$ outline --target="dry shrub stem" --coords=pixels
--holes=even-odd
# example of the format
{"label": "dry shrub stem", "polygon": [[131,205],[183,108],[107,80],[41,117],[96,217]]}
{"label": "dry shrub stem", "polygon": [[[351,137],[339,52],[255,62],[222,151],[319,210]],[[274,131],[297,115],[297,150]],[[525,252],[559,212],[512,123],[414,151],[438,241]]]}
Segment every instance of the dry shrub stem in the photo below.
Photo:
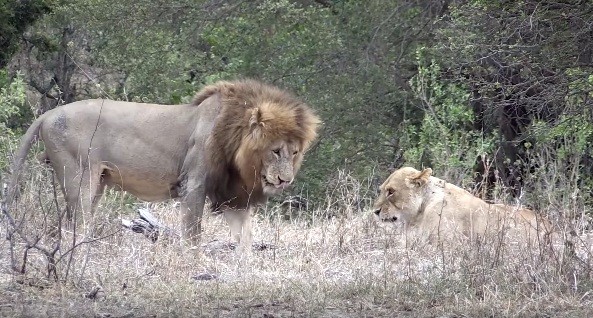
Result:
{"label": "dry shrub stem", "polygon": [[[36,250],[42,253],[46,258],[47,278],[51,278],[55,281],[67,281],[74,262],[75,252],[79,247],[105,239],[118,233],[120,229],[99,237],[77,241],[78,237],[77,229],[78,225],[77,218],[83,217],[77,213],[73,213],[71,242],[70,247],[60,253],[62,249],[63,234],[61,230],[63,223],[63,217],[68,214],[67,209],[60,209],[59,198],[55,180],[55,174],[50,171],[52,195],[49,206],[43,201],[42,185],[37,188],[37,192],[38,208],[41,213],[42,224],[41,233],[25,233],[26,222],[37,216],[28,215],[27,211],[35,211],[35,209],[21,208],[20,219],[18,223],[10,212],[8,207],[3,203],[2,207],[3,213],[7,220],[7,238],[9,242],[11,267],[17,273],[26,274],[30,250]],[[15,253],[17,246],[17,236],[24,244],[20,266]],[[66,256],[67,260],[62,276],[60,275],[57,266],[63,261]],[[91,143],[99,126],[101,115],[100,111],[91,139]],[[88,248],[82,271],[80,276],[83,277],[86,261],[91,250]],[[43,243],[44,238],[53,238],[53,244],[48,245]],[[57,217],[51,215],[52,204],[55,208]],[[81,178],[78,190],[80,195],[83,179]],[[82,170],[83,176],[88,167],[83,165]],[[79,206],[71,207],[73,212],[78,210]],[[87,151],[87,157],[90,156],[91,146]]]}
{"label": "dry shrub stem", "polygon": [[[82,217],[81,213],[87,213],[90,211],[82,211],[82,206],[78,199],[75,207],[68,207],[72,210],[65,213],[73,219],[68,221],[72,223],[73,234],[72,237],[72,248],[69,254],[69,258],[67,263],[65,275],[64,280],[68,278],[73,260],[74,254],[74,248],[79,245],[76,243],[77,238],[78,218]],[[86,157],[88,162],[90,162],[90,154],[93,144],[94,139],[99,126],[103,109],[103,104],[106,100],[103,100],[99,109],[99,114],[97,118],[93,132],[90,139],[89,146]],[[84,178],[81,177],[77,190],[78,192],[76,198],[82,198],[79,200],[84,200],[84,196],[81,196],[82,182],[84,182]],[[90,169],[89,163],[81,165],[82,171],[80,172],[82,176]],[[94,199],[92,194],[93,189],[89,189],[91,192],[90,199],[91,201]],[[91,173],[89,173],[89,178],[93,177]],[[80,209],[80,212],[76,212]],[[74,215],[69,215],[71,213]],[[92,206],[92,202],[90,203]]]}

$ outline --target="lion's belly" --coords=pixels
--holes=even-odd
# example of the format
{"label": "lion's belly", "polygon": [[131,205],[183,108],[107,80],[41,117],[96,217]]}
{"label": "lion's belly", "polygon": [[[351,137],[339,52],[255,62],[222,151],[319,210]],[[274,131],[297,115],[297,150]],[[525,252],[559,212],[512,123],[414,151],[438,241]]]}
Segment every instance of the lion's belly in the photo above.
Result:
{"label": "lion's belly", "polygon": [[128,173],[119,174],[112,171],[109,171],[103,174],[103,179],[107,186],[115,187],[130,193],[142,200],[147,201],[161,201],[178,197],[177,184],[176,178],[172,176],[154,176],[152,177],[140,174]]}

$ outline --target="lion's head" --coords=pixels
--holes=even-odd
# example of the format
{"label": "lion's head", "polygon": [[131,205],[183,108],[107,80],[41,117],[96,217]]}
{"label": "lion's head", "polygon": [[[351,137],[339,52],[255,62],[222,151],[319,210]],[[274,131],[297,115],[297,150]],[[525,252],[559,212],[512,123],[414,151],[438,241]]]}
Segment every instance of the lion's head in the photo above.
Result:
{"label": "lion's head", "polygon": [[266,151],[262,154],[261,171],[261,181],[264,195],[274,195],[279,193],[291,184],[302,161],[302,150],[298,143],[282,140],[278,140],[270,145]]}
{"label": "lion's head", "polygon": [[[258,202],[268,196],[278,194],[292,183],[302,163],[304,154],[316,137],[320,120],[306,104],[285,91],[253,80],[244,80],[233,82],[222,82],[202,91],[208,94],[220,94],[223,106],[219,120],[213,130],[211,142],[211,166],[217,178],[217,184],[224,184],[220,179],[227,179],[226,184],[217,190],[214,196],[218,202],[233,205],[243,205],[247,202]],[[196,97],[194,104],[208,96],[201,95]]]}
{"label": "lion's head", "polygon": [[304,104],[298,105],[291,105],[279,100],[275,102],[267,102],[259,103],[257,107],[246,110],[250,113],[249,124],[244,131],[242,141],[238,148],[235,158],[236,165],[243,176],[243,180],[252,180],[254,172],[261,185],[254,184],[254,189],[261,189],[266,196],[277,194],[291,184],[302,163],[303,155],[316,135],[316,131],[319,120]]}
{"label": "lion's head", "polygon": [[405,167],[394,171],[380,187],[380,193],[374,205],[374,213],[381,221],[388,222],[414,223],[415,219],[422,210],[422,204],[424,197],[424,187],[427,184],[432,173],[432,169],[426,168],[422,172],[410,167]]}

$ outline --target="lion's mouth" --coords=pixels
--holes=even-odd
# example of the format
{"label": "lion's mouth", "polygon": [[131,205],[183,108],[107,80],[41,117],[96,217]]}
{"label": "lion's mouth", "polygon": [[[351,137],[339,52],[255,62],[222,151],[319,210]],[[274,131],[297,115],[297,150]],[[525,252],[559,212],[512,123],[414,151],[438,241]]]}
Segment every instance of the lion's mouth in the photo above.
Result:
{"label": "lion's mouth", "polygon": [[290,186],[290,182],[279,181],[278,183],[274,183],[269,181],[267,177],[264,175],[262,175],[262,183],[264,187],[269,189],[272,188],[275,190],[279,190],[279,191],[283,190],[289,186]]}

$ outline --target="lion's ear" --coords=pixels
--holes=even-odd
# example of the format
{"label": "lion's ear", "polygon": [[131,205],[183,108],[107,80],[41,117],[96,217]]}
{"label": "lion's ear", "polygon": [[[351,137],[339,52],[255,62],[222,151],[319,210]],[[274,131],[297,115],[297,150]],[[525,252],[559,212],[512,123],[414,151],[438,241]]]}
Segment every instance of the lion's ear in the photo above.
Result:
{"label": "lion's ear", "polygon": [[424,185],[428,182],[430,177],[432,174],[432,170],[431,168],[427,168],[417,174],[410,177],[406,178],[406,185],[409,187],[419,187]]}
{"label": "lion's ear", "polygon": [[253,108],[251,111],[251,116],[249,122],[250,131],[255,138],[260,137],[263,133],[262,128],[266,125],[262,121],[262,117],[259,108]]}

